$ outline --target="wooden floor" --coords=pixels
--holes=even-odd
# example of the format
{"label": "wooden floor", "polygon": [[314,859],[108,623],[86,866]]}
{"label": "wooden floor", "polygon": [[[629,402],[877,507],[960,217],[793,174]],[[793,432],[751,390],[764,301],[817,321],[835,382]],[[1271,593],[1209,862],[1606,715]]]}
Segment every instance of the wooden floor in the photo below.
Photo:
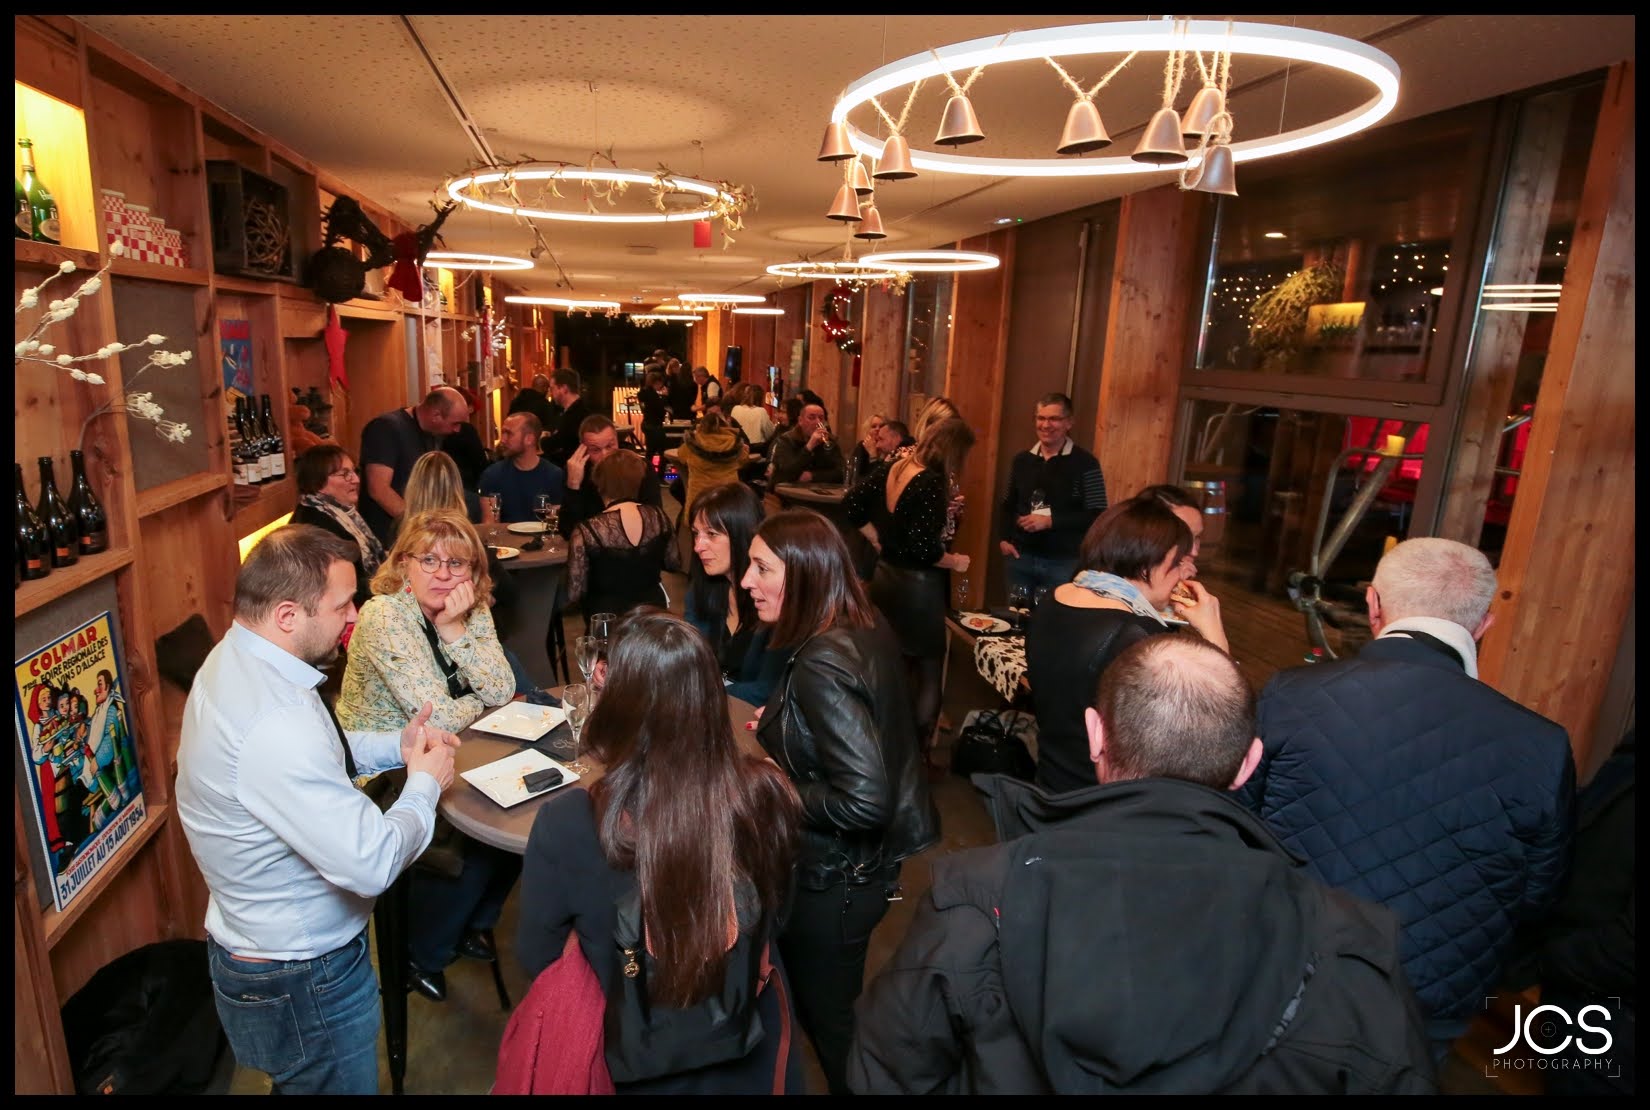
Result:
{"label": "wooden floor", "polygon": [[[1254,591],[1248,575],[1226,565],[1218,557],[1200,558],[1198,579],[1218,600],[1232,655],[1258,694],[1276,671],[1301,665],[1309,659],[1310,647],[1304,616],[1285,595],[1273,596]],[[1331,649],[1341,655],[1349,644],[1336,629],[1326,628]]]}

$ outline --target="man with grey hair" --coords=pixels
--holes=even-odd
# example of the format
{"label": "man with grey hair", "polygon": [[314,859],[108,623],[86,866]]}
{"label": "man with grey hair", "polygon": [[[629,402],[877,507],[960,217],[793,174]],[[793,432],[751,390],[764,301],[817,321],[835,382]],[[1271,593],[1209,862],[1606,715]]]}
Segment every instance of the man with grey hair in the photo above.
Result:
{"label": "man with grey hair", "polygon": [[932,881],[904,940],[858,1003],[847,1077],[855,1093],[992,1094],[1430,1093],[1433,1072],[1419,1012],[1397,966],[1397,925],[1389,912],[1319,884],[1229,792],[1245,783],[1260,758],[1252,692],[1229,655],[1194,636],[1164,635],[1132,645],[1108,667],[1085,715],[1097,785],[1057,795],[1007,776],[978,776],[1004,842],[935,859]]}
{"label": "man with grey hair", "polygon": [[[376,899],[422,853],[432,837],[438,795],[453,782],[455,735],[426,725],[432,707],[427,701],[401,732],[343,732],[319,692],[324,668],[338,656],[341,637],[355,618],[355,545],[310,525],[290,525],[269,533],[249,553],[236,579],[234,623],[199,668],[184,708],[175,795],[179,820],[209,892],[205,924],[217,1012],[239,1065],[271,1074],[276,1093],[377,1093],[378,992],[365,930]],[[404,790],[385,812],[353,785],[353,778],[404,765],[408,772]]]}
{"label": "man with grey hair", "polygon": [[1399,543],[1381,559],[1366,595],[1373,640],[1355,657],[1276,674],[1259,701],[1259,726],[1265,757],[1241,797],[1322,880],[1390,907],[1403,925],[1403,964],[1428,1020],[1435,1055],[1442,1058],[1493,990],[1518,926],[1544,912],[1558,896],[1568,864],[1575,771],[1566,731],[1478,681],[1476,644],[1491,624],[1496,575],[1483,553],[1451,539],[1419,538]]}
{"label": "man with grey hair", "polygon": [[363,484],[359,510],[386,549],[392,543],[396,524],[406,507],[402,495],[414,464],[426,452],[439,449],[443,439],[454,433],[470,419],[469,405],[463,394],[451,386],[439,386],[431,390],[419,404],[396,409],[370,419],[362,430],[361,449],[357,456]]}

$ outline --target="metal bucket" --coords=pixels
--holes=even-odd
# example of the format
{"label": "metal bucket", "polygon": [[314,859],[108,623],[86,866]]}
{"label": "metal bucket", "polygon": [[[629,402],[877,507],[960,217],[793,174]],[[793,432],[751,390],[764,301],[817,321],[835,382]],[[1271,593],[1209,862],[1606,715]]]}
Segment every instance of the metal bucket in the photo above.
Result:
{"label": "metal bucket", "polygon": [[1204,530],[1201,538],[1200,551],[1202,555],[1211,555],[1221,551],[1227,521],[1226,484],[1225,480],[1186,480],[1182,484],[1197,502],[1204,517]]}

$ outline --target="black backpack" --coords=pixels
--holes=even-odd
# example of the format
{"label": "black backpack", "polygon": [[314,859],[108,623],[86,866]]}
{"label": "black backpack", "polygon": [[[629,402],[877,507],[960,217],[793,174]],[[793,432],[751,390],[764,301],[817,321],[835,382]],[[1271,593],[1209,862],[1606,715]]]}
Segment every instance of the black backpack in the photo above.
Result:
{"label": "black backpack", "polygon": [[617,903],[614,935],[621,971],[607,994],[604,1019],[605,1053],[610,1075],[615,1083],[631,1083],[684,1072],[745,1057],[762,1042],[765,1032],[758,1013],[758,995],[767,986],[772,970],[768,950],[771,918],[757,912],[754,888],[742,881],[736,895],[740,932],[728,958],[722,990],[688,1008],[657,1006],[650,1001],[648,985],[656,965],[647,950],[639,889],[634,885]]}

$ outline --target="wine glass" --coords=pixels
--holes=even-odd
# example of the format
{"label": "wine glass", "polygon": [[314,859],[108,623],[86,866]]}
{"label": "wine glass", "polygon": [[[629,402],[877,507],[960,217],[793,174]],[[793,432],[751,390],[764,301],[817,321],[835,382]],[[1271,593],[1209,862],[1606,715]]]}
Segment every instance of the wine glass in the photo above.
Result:
{"label": "wine glass", "polygon": [[609,612],[595,613],[590,617],[589,628],[589,634],[598,640],[602,642],[602,649],[605,653],[607,641],[609,640],[612,628],[617,622],[617,615]]}
{"label": "wine glass", "polygon": [[1023,626],[1033,604],[1033,592],[1032,587],[1024,583],[1016,583],[1010,586],[1008,593],[1008,602],[1011,613],[1011,619],[1016,626]]}
{"label": "wine glass", "polygon": [[1039,488],[1032,491],[1030,497],[1030,513],[1037,513],[1048,508],[1045,491]]}
{"label": "wine glass", "polygon": [[549,528],[551,524],[552,516],[558,507],[548,493],[539,493],[534,496],[533,503],[533,511],[535,516]]}
{"label": "wine glass", "polygon": [[573,771],[580,774],[586,773],[588,768],[580,758],[580,737],[589,714],[590,690],[587,684],[575,683],[563,687],[560,697],[573,740],[573,752],[572,759],[567,765]]}
{"label": "wine glass", "polygon": [[575,649],[575,659],[587,685],[590,681],[593,671],[602,649],[602,641],[593,635],[582,635],[576,638]]}
{"label": "wine glass", "polygon": [[957,610],[961,611],[967,606],[969,598],[969,580],[966,574],[955,575],[954,590],[955,606]]}

